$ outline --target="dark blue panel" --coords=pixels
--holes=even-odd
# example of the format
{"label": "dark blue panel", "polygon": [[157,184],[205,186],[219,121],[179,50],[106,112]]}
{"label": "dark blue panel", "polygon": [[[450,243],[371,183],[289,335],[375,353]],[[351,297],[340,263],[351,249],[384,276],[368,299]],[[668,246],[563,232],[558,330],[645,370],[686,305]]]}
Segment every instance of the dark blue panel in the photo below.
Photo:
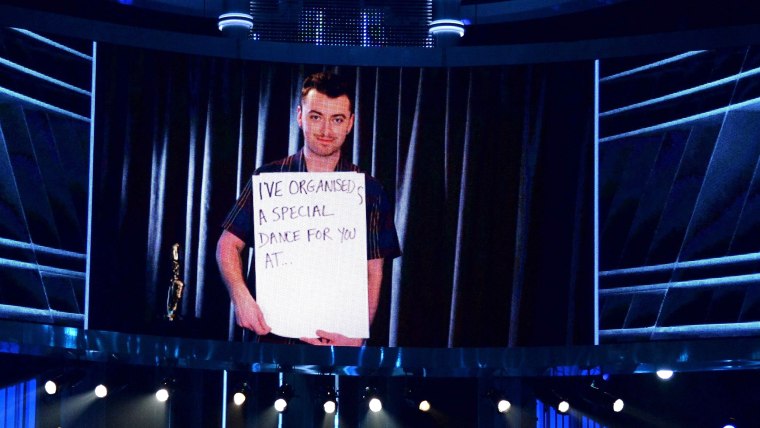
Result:
{"label": "dark blue panel", "polygon": [[713,289],[702,289],[672,288],[667,292],[658,321],[658,326],[671,326],[705,324],[706,320],[706,315],[705,308],[709,307],[713,293]]}
{"label": "dark blue panel", "polygon": [[3,130],[10,157],[11,164],[15,177],[32,241],[36,244],[59,248],[60,242],[45,184],[30,138],[28,129],[23,110],[20,106],[15,105],[0,106],[0,121],[2,121]]}
{"label": "dark blue panel", "polygon": [[734,84],[726,84],[698,92],[694,95],[676,98],[670,100],[649,105],[645,108],[634,109],[610,116],[600,118],[600,135],[604,137],[615,135],[682,119],[725,107],[731,103],[734,88]]}
{"label": "dark blue panel", "polygon": [[652,241],[647,259],[646,265],[672,262],[677,259],[696,200],[698,194],[701,188],[707,166],[715,144],[715,140],[719,131],[719,126],[693,126],[679,169],[662,213],[660,222]]}
{"label": "dark blue panel", "polygon": [[713,153],[688,230],[683,249],[679,257],[681,261],[723,256],[728,253],[729,246],[754,173],[760,151],[760,113],[743,111],[735,111],[727,114]]}
{"label": "dark blue panel", "polygon": [[739,320],[740,322],[760,321],[760,284],[750,284],[746,290],[745,297],[740,311]]}
{"label": "dark blue panel", "polygon": [[[26,224],[16,182],[16,178],[11,164],[7,147],[4,130],[6,126],[0,118],[0,219],[0,237],[23,242],[29,242],[29,233]],[[1,258],[6,256],[1,252],[0,253]]]}
{"label": "dark blue panel", "polygon": [[[601,156],[600,165],[608,165],[600,173],[600,182],[604,183],[600,191],[600,246],[603,250],[600,254],[600,270],[607,270],[620,268],[620,257],[623,244],[627,237],[635,214],[644,191],[646,182],[658,154],[662,136],[658,135],[651,137],[639,137],[604,144],[600,149]],[[613,159],[610,163],[607,158],[608,153],[613,155]],[[601,203],[601,199],[608,201],[609,207]],[[610,197],[610,192],[614,192],[614,196]]]}
{"label": "dark blue panel", "polygon": [[[613,80],[601,82],[600,111],[604,112],[671,95],[735,75],[741,71],[747,48],[705,52],[682,60]],[[677,97],[642,108],[638,108],[600,118],[600,129],[602,137],[652,126],[726,106],[734,99],[734,83],[730,82],[688,95]]]}
{"label": "dark blue panel", "polygon": [[620,263],[621,267],[641,266],[646,264],[650,244],[660,220],[665,204],[670,192],[688,140],[688,132],[677,131],[665,134],[659,152],[645,183],[645,187],[638,204],[637,209],[626,240],[622,243],[623,251]]}
{"label": "dark blue panel", "polygon": [[[61,249],[83,253],[85,252],[86,223],[80,223],[74,201],[71,196],[67,182],[72,179],[80,179],[87,171],[65,170],[59,153],[66,151],[69,145],[76,146],[78,142],[59,139],[52,132],[48,119],[48,114],[37,111],[25,111],[26,123],[29,129],[30,139],[41,176],[44,181],[44,189],[50,202],[52,217],[56,232],[60,239]],[[87,125],[82,123],[83,128]]]}
{"label": "dark blue panel", "polygon": [[665,295],[666,294],[662,291],[651,293],[640,293],[633,296],[629,312],[625,322],[625,328],[636,328],[651,327],[656,325],[657,320]]}
{"label": "dark blue panel", "polygon": [[633,296],[631,295],[616,295],[600,298],[599,330],[618,329],[623,328],[625,323]]}
{"label": "dark blue panel", "polygon": [[714,289],[712,299],[706,311],[706,322],[714,324],[735,323],[740,321],[740,313],[746,292],[746,286],[726,286]]}
{"label": "dark blue panel", "polygon": [[42,284],[39,271],[30,269],[11,269],[5,266],[0,266],[0,304],[25,307],[39,309],[48,309],[48,304]]}
{"label": "dark blue panel", "polygon": [[84,279],[73,279],[55,275],[43,274],[42,281],[49,304],[51,309],[70,313],[84,313]]}

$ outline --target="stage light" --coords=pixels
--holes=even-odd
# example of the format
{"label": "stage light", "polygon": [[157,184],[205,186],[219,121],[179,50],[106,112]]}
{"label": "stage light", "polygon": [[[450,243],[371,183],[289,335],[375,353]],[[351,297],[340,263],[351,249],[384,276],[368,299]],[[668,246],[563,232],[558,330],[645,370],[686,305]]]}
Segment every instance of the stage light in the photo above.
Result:
{"label": "stage light", "polygon": [[376,413],[381,411],[382,409],[382,403],[380,399],[378,398],[371,398],[369,402],[369,408],[371,411]]}
{"label": "stage light", "polygon": [[235,405],[240,406],[246,401],[247,396],[250,392],[250,388],[247,382],[243,382],[239,388],[235,392],[233,395],[233,401]]}
{"label": "stage light", "polygon": [[103,398],[107,396],[108,392],[107,388],[104,384],[99,384],[94,388],[94,392],[97,397],[99,398]]}
{"label": "stage light", "polygon": [[376,389],[371,387],[366,387],[362,399],[368,402],[368,406],[371,411],[376,413],[382,410],[382,403],[380,399],[379,395]]}
{"label": "stage light", "polygon": [[323,408],[326,414],[332,414],[336,412],[337,406],[337,394],[334,387],[327,387],[322,395],[323,404]]}
{"label": "stage light", "polygon": [[561,401],[560,401],[557,407],[557,410],[561,413],[566,413],[569,411],[570,407],[569,403],[567,401],[563,400]]}
{"label": "stage light", "polygon": [[656,374],[659,378],[663,380],[667,380],[671,379],[674,373],[672,370],[666,369],[659,369],[661,370],[657,370]]}
{"label": "stage light", "polygon": [[50,395],[54,395],[57,391],[57,384],[53,380],[49,380],[45,383],[44,388],[46,392],[46,393]]}
{"label": "stage light", "polygon": [[52,376],[45,382],[44,387],[45,390],[48,395],[54,395],[60,390],[67,387],[73,387],[79,384],[85,375],[85,371],[78,369],[66,369],[53,376]]}
{"label": "stage light", "polygon": [[160,388],[156,391],[155,395],[156,399],[160,402],[165,402],[169,399],[170,395],[168,389],[166,388]]}
{"label": "stage light", "polygon": [[235,37],[244,37],[253,27],[253,16],[247,13],[237,12],[224,13],[218,17],[218,29],[224,34]]}
{"label": "stage light", "polygon": [[166,378],[160,384],[156,391],[155,395],[156,399],[160,402],[165,402],[169,399],[174,388],[174,383],[175,383],[174,379]]}
{"label": "stage light", "polygon": [[423,412],[427,412],[431,409],[431,405],[429,401],[425,399],[423,394],[419,392],[420,388],[408,386],[404,391],[404,400],[406,404],[410,407],[416,408]]}
{"label": "stage light", "polygon": [[507,400],[505,394],[502,392],[494,389],[487,391],[486,395],[492,402],[496,408],[499,413],[507,413],[511,407],[511,403]]}
{"label": "stage light", "polygon": [[618,399],[615,400],[613,404],[613,411],[616,412],[620,412],[622,411],[624,407],[624,403],[623,400],[618,398]]}
{"label": "stage light", "polygon": [[274,403],[274,407],[276,411],[282,413],[287,409],[289,401],[292,397],[293,393],[291,385],[286,384],[282,384],[278,389],[276,393],[276,399]]}
{"label": "stage light", "polygon": [[453,19],[439,19],[433,21],[429,24],[429,28],[428,33],[434,36],[439,35],[458,35],[459,37],[463,37],[465,33],[464,24],[461,20]]}

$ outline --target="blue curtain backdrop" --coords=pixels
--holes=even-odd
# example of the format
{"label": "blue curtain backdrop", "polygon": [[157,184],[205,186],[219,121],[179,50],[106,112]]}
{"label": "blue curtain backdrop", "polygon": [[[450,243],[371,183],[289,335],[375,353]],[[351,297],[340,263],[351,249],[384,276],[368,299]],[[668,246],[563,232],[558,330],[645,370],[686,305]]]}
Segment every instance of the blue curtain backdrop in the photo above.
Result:
{"label": "blue curtain backdrop", "polygon": [[303,140],[294,120],[302,76],[324,69],[335,70],[356,80],[356,125],[343,153],[380,180],[395,204],[395,218],[404,255],[385,266],[382,297],[370,344],[400,346],[508,346],[592,343],[593,335],[593,66],[591,62],[447,69],[351,67],[277,64],[191,56],[99,44],[98,59],[90,319],[90,328],[148,333],[163,332],[160,320],[171,275],[169,257],[171,244],[182,244],[186,290],[182,308],[186,331],[175,332],[223,339],[228,336],[229,301],[213,257],[221,223],[254,168],[297,151]]}

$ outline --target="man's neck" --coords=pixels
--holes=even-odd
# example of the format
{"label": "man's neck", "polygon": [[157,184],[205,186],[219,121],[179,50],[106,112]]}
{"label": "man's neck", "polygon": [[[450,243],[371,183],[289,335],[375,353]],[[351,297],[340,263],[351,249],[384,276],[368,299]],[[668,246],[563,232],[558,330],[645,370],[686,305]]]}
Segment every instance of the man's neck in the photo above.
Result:
{"label": "man's neck", "polygon": [[308,172],[333,172],[335,171],[340,158],[340,152],[337,152],[329,156],[320,156],[313,153],[306,147],[304,147],[304,156],[306,163],[306,168]]}

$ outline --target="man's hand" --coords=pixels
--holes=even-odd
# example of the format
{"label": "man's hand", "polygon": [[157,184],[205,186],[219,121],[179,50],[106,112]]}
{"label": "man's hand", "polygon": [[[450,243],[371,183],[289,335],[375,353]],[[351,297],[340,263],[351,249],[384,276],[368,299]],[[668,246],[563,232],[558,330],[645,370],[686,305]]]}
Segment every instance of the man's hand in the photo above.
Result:
{"label": "man's hand", "polygon": [[234,307],[236,321],[239,326],[253,331],[260,335],[268,334],[271,330],[264,318],[262,311],[253,298],[246,285],[243,274],[241,254],[245,247],[245,243],[232,233],[224,230],[217,244],[216,256],[222,278],[228,289],[231,301]]}
{"label": "man's hand", "polygon": [[253,331],[259,335],[265,335],[269,333],[271,329],[266,322],[263,313],[258,305],[249,293],[241,293],[241,296],[237,298],[233,304],[234,306],[236,322],[239,326]]}
{"label": "man's hand", "polygon": [[307,338],[303,337],[299,339],[302,341],[313,345],[322,346],[351,346],[358,347],[363,345],[364,340],[360,338],[350,338],[338,333],[327,332],[323,330],[316,330],[317,338]]}

